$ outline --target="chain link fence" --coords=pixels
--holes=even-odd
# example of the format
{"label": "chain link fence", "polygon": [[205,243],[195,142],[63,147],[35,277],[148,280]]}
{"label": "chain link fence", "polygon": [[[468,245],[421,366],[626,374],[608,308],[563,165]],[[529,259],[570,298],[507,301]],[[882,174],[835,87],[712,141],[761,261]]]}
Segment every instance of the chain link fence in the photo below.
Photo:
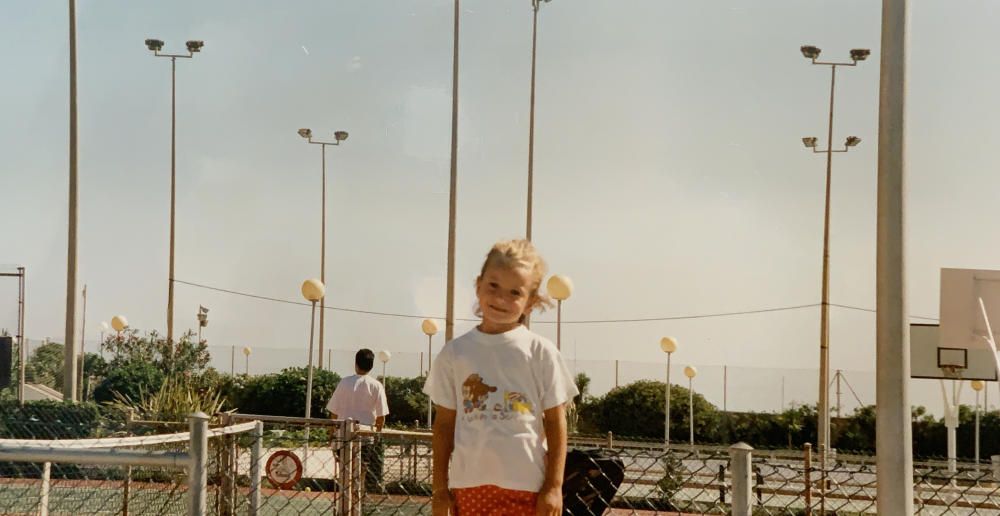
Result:
{"label": "chain link fence", "polygon": [[215,458],[221,446],[238,434],[252,432],[258,426],[253,423],[208,430],[208,416],[197,414],[191,416],[190,431],[155,435],[77,439],[0,439],[0,514],[165,514],[204,513],[199,508],[218,503],[222,494],[218,481],[223,477],[221,465]]}
{"label": "chain link fence", "polygon": [[[800,454],[787,451],[754,452],[752,472],[753,496],[756,514],[779,515],[823,514],[851,515],[876,514],[876,497],[877,491],[875,458],[870,456],[831,453],[824,462],[821,456],[807,444]],[[915,463],[913,473],[915,510],[918,514],[939,515],[1000,515],[1000,462],[990,466],[955,462],[951,467],[947,460]]]}
{"label": "chain link fence", "polygon": [[[207,515],[305,514],[388,515],[430,514],[433,456],[429,431],[386,430],[381,433],[343,421],[234,414],[218,414],[214,428],[206,429],[202,491],[198,491],[192,460],[199,447],[188,432],[169,432],[169,423],[157,429],[155,422],[129,421],[105,425],[99,438],[80,438],[95,433],[87,419],[74,423],[40,413],[26,416],[20,427],[2,426],[3,435],[29,435],[38,437],[0,439],[0,514],[190,514],[192,497],[199,492]],[[876,474],[874,457],[833,452],[825,459],[808,445],[803,450],[761,451],[742,445],[718,447],[621,440],[610,435],[600,438],[571,437],[565,485],[567,514],[728,514],[741,507],[750,507],[753,515],[876,514]],[[981,465],[943,461],[917,462],[914,468],[915,507],[920,515],[1000,515],[1000,463]],[[153,435],[133,435],[156,429]]]}
{"label": "chain link fence", "polygon": [[[289,452],[301,460],[286,459],[294,470],[265,480],[262,489],[262,507],[298,514],[328,513],[377,515],[382,514],[431,514],[432,460],[431,433],[393,430],[376,433],[365,427],[339,425],[336,421],[235,414],[231,421],[260,420],[265,422],[261,461],[270,464],[270,457],[289,457]],[[566,486],[573,487],[566,500],[572,515],[603,514],[608,507],[616,514],[645,514],[668,513],[727,514],[730,506],[729,452],[723,448],[677,446],[666,449],[649,443],[616,442],[612,439],[570,439],[578,464],[567,473]],[[265,474],[275,471],[276,465],[266,467]],[[245,468],[241,465],[235,475],[241,475]],[[306,422],[311,433],[306,437]]]}

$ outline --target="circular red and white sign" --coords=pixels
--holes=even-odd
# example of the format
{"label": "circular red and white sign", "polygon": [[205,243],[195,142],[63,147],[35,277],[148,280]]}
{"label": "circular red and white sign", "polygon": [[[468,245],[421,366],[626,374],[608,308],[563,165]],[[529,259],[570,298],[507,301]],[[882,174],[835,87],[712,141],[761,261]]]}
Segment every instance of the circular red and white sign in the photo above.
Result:
{"label": "circular red and white sign", "polygon": [[288,450],[279,450],[271,455],[266,463],[265,469],[267,477],[276,488],[281,489],[287,489],[291,488],[298,483],[302,476],[303,472],[303,465],[299,458],[292,452]]}

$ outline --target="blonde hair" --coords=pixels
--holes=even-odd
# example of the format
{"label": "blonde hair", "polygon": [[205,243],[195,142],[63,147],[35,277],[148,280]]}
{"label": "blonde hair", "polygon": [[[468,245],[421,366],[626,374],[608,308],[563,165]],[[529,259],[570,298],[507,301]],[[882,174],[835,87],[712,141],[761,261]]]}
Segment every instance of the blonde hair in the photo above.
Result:
{"label": "blonde hair", "polygon": [[[540,291],[541,282],[547,272],[547,266],[544,260],[530,241],[523,239],[515,239],[496,242],[488,253],[482,267],[477,281],[482,279],[489,267],[502,267],[510,269],[520,268],[528,271],[532,282],[529,294],[534,301],[530,306],[533,311],[535,307],[540,307],[541,311],[552,306],[552,302],[548,295]],[[478,305],[475,310],[477,316],[482,316]],[[526,318],[523,314],[521,320]]]}

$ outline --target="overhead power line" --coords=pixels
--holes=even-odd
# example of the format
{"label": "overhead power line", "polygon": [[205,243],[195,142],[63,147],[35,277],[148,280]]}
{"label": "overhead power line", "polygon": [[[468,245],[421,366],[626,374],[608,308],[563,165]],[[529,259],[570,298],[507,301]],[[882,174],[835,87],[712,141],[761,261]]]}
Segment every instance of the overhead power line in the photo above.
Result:
{"label": "overhead power line", "polygon": [[[632,323],[686,320],[753,315],[798,310],[819,307],[820,303],[806,304],[737,311],[639,318],[576,320],[563,320],[561,324],[599,324]],[[260,295],[175,279],[176,283],[218,292],[272,302],[311,307],[310,303]],[[334,306],[327,305],[325,309],[341,312],[387,317],[418,319],[444,319],[439,316],[386,312]],[[874,313],[873,309],[830,303],[834,307]],[[533,320],[534,323],[547,324],[556,324],[554,320]],[[477,322],[481,319],[461,318],[455,320],[466,322]],[[938,321],[935,318],[912,316],[911,318]]]}

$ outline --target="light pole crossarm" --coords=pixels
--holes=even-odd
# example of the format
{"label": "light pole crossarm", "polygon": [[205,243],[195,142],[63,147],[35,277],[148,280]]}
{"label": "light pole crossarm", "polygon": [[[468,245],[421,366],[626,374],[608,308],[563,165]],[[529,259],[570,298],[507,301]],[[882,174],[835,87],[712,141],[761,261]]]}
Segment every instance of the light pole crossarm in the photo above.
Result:
{"label": "light pole crossarm", "polygon": [[308,142],[308,143],[313,144],[323,145],[325,146],[327,145],[338,146],[340,145],[340,141],[328,142],[330,141],[314,141],[312,137],[309,137]]}
{"label": "light pole crossarm", "polygon": [[837,153],[844,153],[849,151],[849,148],[845,146],[843,149],[835,149],[819,150],[815,148],[813,148],[813,153],[816,154],[827,154],[828,152]]}
{"label": "light pole crossarm", "polygon": [[857,66],[857,61],[849,62],[827,62],[812,60],[812,64],[816,65],[835,66]]}
{"label": "light pole crossarm", "polygon": [[157,51],[153,53],[157,57],[183,58],[192,58],[194,53],[182,54],[167,54],[161,53]]}

